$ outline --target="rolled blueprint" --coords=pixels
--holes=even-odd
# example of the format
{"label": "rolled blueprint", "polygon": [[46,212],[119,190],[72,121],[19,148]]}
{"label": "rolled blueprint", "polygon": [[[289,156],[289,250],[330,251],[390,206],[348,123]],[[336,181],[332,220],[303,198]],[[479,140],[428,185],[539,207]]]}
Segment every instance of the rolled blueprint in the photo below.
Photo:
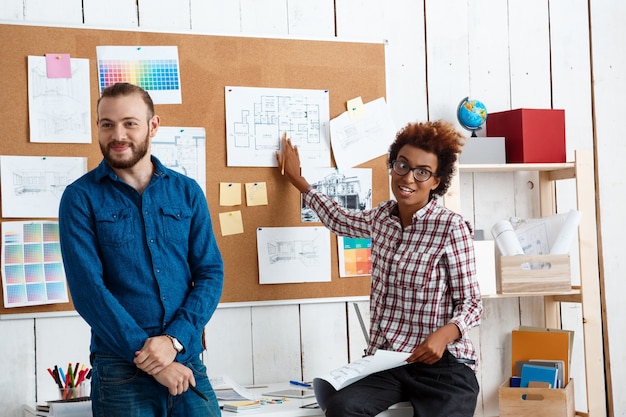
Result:
{"label": "rolled blueprint", "polygon": [[516,233],[515,232],[511,223],[507,220],[503,220],[498,222],[492,227],[491,232],[495,242],[500,252],[504,256],[523,255],[524,253]]}
{"label": "rolled blueprint", "polygon": [[554,242],[550,251],[550,254],[568,254],[576,233],[578,229],[578,225],[581,217],[581,212],[572,209],[569,212]]}

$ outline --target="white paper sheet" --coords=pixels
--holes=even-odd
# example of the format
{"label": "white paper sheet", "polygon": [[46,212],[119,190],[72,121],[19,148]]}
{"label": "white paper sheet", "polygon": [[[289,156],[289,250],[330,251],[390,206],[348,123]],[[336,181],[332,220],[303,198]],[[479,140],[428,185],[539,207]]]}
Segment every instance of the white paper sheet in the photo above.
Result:
{"label": "white paper sheet", "polygon": [[330,241],[330,232],[325,227],[258,227],[257,232],[257,241],[259,272],[259,284],[301,283],[306,282],[331,282]]}
{"label": "white paper sheet", "polygon": [[44,56],[28,56],[28,63],[29,127],[31,142],[60,143],[91,143],[91,117],[90,92],[89,59],[70,58],[72,78],[47,78],[46,61]]}
{"label": "white paper sheet", "polygon": [[298,147],[302,166],[330,167],[329,94],[327,90],[305,90],[225,86],[227,158],[227,166],[277,167],[275,152],[281,150],[281,137],[286,132],[292,143]]}
{"label": "white paper sheet", "polygon": [[117,82],[128,82],[144,88],[150,95],[155,104],[182,104],[178,50],[178,46],[96,46],[100,92],[106,87]]}
{"label": "white paper sheet", "polygon": [[2,214],[4,218],[57,218],[61,196],[66,186],[87,172],[87,158],[81,157],[0,156],[0,177],[2,192]]}
{"label": "white paper sheet", "polygon": [[152,140],[151,153],[155,156],[167,167],[173,170],[181,173],[197,181],[203,190],[206,197],[206,138],[205,129],[200,127],[170,127],[160,126],[155,136]]}
{"label": "white paper sheet", "polygon": [[390,110],[383,97],[365,104],[363,115],[357,118],[350,118],[348,111],[331,120],[330,124],[332,149],[338,169],[350,168],[375,158],[388,152],[388,148],[395,138],[396,132]]}

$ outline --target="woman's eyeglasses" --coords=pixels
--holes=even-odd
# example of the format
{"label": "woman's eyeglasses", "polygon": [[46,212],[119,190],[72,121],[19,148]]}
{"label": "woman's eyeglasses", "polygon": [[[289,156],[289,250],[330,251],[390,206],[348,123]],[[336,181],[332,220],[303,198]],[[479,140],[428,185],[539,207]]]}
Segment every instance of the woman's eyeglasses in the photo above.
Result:
{"label": "woman's eyeglasses", "polygon": [[419,167],[415,168],[411,168],[408,164],[402,161],[397,160],[392,162],[391,166],[393,171],[400,176],[404,176],[410,172],[412,172],[415,180],[419,182],[425,182],[433,176],[433,172],[427,169]]}

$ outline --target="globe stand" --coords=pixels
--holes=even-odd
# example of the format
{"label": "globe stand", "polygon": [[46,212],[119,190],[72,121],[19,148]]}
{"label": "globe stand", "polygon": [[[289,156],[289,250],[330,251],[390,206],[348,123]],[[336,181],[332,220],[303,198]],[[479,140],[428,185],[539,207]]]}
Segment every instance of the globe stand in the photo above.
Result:
{"label": "globe stand", "polygon": [[[486,119],[487,115],[486,109],[481,102],[473,100],[469,100],[469,96],[461,100],[457,108],[456,116],[459,123],[463,128],[471,132],[471,137],[474,138],[478,137],[476,133],[477,131],[482,129],[482,125]],[[475,119],[478,116],[480,123],[473,119],[470,125],[468,116],[474,116]]]}

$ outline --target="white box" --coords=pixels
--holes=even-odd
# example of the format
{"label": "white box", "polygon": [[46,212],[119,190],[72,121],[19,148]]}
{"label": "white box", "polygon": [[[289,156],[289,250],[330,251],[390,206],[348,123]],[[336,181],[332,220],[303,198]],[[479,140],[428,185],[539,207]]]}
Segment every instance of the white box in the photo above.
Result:
{"label": "white box", "polygon": [[475,256],[476,264],[476,273],[480,288],[481,296],[497,294],[496,277],[495,249],[493,240],[483,240],[481,241],[474,241]]}
{"label": "white box", "polygon": [[459,156],[459,163],[464,164],[506,164],[505,137],[469,137],[466,141]]}

